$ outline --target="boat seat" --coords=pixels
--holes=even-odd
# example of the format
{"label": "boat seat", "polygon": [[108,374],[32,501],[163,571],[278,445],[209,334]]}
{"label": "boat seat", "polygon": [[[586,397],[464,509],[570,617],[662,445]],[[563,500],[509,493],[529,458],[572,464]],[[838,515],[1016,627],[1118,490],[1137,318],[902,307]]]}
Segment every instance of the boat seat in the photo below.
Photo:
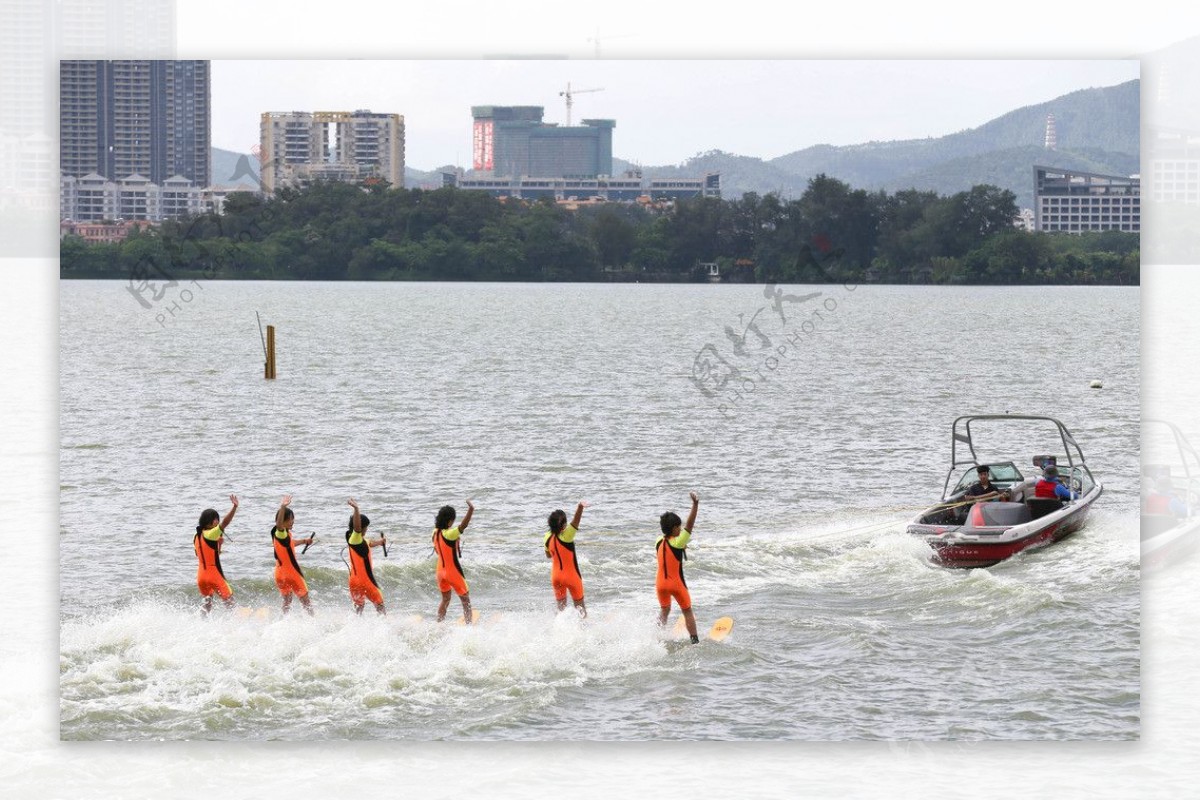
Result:
{"label": "boat seat", "polygon": [[1032,519],[1036,519],[1059,510],[1063,505],[1063,501],[1058,498],[1049,498],[1029,497],[1025,502],[1028,506]]}
{"label": "boat seat", "polygon": [[969,516],[968,528],[1000,526],[1010,527],[1029,522],[1032,518],[1029,508],[1023,503],[994,501],[977,503],[972,507]]}
{"label": "boat seat", "polygon": [[1034,492],[1037,481],[1037,478],[1030,478],[1012,485],[1008,489],[1010,496],[1010,501],[1019,502],[1032,497]]}

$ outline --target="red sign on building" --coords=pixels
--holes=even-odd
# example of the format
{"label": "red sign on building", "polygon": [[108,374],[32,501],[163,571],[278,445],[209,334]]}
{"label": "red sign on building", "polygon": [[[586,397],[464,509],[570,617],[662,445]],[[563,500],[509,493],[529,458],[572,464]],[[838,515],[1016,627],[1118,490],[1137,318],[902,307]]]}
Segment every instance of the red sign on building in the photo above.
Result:
{"label": "red sign on building", "polygon": [[490,120],[478,120],[474,123],[473,142],[473,169],[491,171],[494,165],[493,142],[494,122]]}

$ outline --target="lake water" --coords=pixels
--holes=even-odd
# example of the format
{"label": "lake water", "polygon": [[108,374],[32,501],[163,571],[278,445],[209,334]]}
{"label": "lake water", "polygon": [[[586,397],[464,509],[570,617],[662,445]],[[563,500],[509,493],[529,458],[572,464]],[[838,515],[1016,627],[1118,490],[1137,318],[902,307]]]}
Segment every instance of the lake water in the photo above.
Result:
{"label": "lake water", "polygon": [[[410,739],[562,740],[1135,739],[1140,731],[1138,514],[1139,290],[1119,288],[779,287],[778,305],[758,286],[237,283],[202,281],[136,297],[120,281],[60,283],[60,735],[65,739]],[[949,461],[949,424],[961,413],[1051,414],[1071,428],[1105,490],[1086,529],[1066,541],[985,570],[951,571],[930,565],[928,548],[903,534],[906,521],[940,495]],[[317,531],[318,542],[301,557],[318,615],[245,619],[219,612],[201,619],[191,539],[201,509],[227,510],[231,491],[242,499],[221,561],[240,605],[277,608],[268,534],[280,495],[293,494],[297,533]],[[654,540],[662,511],[685,513],[690,489],[702,498],[686,573],[701,626],[731,614],[736,629],[724,643],[682,648],[664,641],[654,622]],[[436,509],[471,497],[478,506],[462,558],[483,626],[429,623],[438,601],[428,537]],[[541,539],[547,513],[589,499],[578,547],[591,617],[555,614]],[[389,540],[389,557],[374,557],[390,615],[352,615],[340,553],[352,495]],[[1038,440],[1005,429],[983,444],[1025,468],[1051,431]],[[278,379],[264,381],[257,313],[278,329]]]}

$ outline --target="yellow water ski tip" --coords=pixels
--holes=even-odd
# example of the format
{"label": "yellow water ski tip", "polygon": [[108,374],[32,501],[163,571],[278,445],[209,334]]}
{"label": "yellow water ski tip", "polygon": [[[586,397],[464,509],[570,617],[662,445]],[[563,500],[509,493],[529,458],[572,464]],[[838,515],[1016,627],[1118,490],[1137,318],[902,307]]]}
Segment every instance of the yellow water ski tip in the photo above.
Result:
{"label": "yellow water ski tip", "polygon": [[[718,619],[712,626],[706,635],[708,639],[717,642],[724,640],[732,631],[734,624],[733,618],[726,616]],[[688,635],[685,618],[681,616],[677,619],[672,631],[672,636],[679,639],[686,638]]]}
{"label": "yellow water ski tip", "polygon": [[730,634],[733,629],[734,623],[733,618],[726,616],[718,619],[711,628],[708,634],[708,639],[718,642],[722,641]]}
{"label": "yellow water ski tip", "polygon": [[237,616],[243,618],[266,619],[270,617],[272,611],[270,607],[261,607],[257,608],[245,607],[239,607],[234,611]]}

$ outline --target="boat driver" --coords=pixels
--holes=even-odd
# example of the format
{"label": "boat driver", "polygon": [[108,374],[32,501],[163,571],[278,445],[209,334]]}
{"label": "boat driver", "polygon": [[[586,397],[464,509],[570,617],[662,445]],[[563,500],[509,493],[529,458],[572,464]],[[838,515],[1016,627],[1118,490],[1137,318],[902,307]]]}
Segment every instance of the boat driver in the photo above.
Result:
{"label": "boat driver", "polygon": [[977,469],[978,480],[966,490],[964,499],[974,501],[988,501],[998,499],[1005,501],[1009,499],[1009,492],[1001,489],[991,483],[990,468],[986,465],[980,465]]}

